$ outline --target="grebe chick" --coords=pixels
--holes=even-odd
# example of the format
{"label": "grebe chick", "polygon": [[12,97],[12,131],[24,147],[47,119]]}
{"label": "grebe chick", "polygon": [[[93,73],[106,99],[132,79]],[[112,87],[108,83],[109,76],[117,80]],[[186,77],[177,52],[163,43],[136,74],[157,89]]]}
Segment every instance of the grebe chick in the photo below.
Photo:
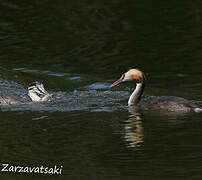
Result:
{"label": "grebe chick", "polygon": [[144,90],[146,78],[144,73],[138,69],[130,69],[130,70],[122,75],[120,79],[114,82],[111,86],[112,87],[113,87],[123,82],[130,81],[136,83],[136,87],[134,91],[131,95],[128,101],[128,105],[130,106],[134,105],[144,109],[159,110],[163,110],[179,112],[202,112],[202,109],[198,107],[190,101],[180,97],[168,96],[151,97],[141,100],[142,95]]}
{"label": "grebe chick", "polygon": [[[49,94],[44,88],[43,84],[38,82],[34,82],[28,86],[28,95],[31,99],[32,101],[37,102],[47,101],[51,99],[52,98],[52,94]],[[23,104],[30,103],[30,101],[28,101],[25,99],[11,95],[0,95],[0,104],[6,105],[17,104]]]}
{"label": "grebe chick", "polygon": [[47,101],[51,99],[52,98],[52,94],[49,94],[45,89],[43,84],[39,82],[38,83],[37,81],[33,83],[28,86],[28,95],[31,99],[33,101],[38,102]]}

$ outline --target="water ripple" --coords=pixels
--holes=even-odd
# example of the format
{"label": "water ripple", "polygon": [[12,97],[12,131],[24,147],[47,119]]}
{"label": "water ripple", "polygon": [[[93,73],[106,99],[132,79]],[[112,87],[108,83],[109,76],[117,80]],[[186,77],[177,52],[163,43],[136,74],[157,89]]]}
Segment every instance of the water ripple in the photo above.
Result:
{"label": "water ripple", "polygon": [[68,80],[81,80],[83,79],[80,75],[76,74],[65,73],[61,73],[49,71],[41,71],[36,69],[20,68],[15,68],[12,70],[16,71],[28,73],[34,73],[46,75],[50,76],[59,77],[64,77]]}
{"label": "water ripple", "polygon": [[[68,92],[61,91],[55,92],[49,92],[54,95],[52,101],[48,102],[36,103],[35,102],[28,104],[1,106],[1,111],[62,111],[60,112],[69,111],[78,111],[82,110],[98,112],[99,111],[112,111],[118,109],[123,108],[121,101],[125,101],[129,95],[129,91],[113,91],[109,90],[109,85],[104,83],[97,83],[89,85],[83,88]],[[13,95],[24,98],[29,99],[26,88],[21,85],[14,82],[9,82],[5,80],[0,80],[0,94],[8,94]]]}

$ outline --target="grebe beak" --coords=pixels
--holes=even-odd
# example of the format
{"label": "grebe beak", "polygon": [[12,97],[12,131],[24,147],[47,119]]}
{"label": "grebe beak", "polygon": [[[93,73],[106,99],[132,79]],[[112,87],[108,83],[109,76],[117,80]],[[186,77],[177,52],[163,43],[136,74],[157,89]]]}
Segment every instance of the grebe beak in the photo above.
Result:
{"label": "grebe beak", "polygon": [[109,86],[112,87],[119,85],[121,82],[122,84],[123,79],[121,77],[120,79],[116,81],[112,84]]}
{"label": "grebe beak", "polygon": [[41,101],[50,101],[51,100],[53,95],[48,93],[49,94],[45,94],[41,99]]}
{"label": "grebe beak", "polygon": [[43,96],[46,97],[48,99],[49,99],[53,97],[53,94],[50,94],[48,93]]}

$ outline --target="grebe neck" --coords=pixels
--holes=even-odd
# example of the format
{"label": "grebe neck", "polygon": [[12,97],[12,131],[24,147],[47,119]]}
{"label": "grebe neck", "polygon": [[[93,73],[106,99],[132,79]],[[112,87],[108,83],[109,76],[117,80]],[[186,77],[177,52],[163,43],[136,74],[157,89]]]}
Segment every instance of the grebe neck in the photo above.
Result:
{"label": "grebe neck", "polygon": [[128,101],[128,106],[131,106],[137,104],[141,99],[141,97],[143,93],[145,85],[145,82],[140,82],[142,83],[136,83],[136,87],[134,91],[131,95]]}

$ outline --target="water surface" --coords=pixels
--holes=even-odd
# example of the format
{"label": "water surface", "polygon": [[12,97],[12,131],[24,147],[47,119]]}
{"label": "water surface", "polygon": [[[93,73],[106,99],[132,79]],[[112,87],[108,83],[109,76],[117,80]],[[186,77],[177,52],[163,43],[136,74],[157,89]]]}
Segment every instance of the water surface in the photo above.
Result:
{"label": "water surface", "polygon": [[27,180],[38,179],[44,180],[89,179],[117,179],[140,179],[145,180],[160,179],[193,180],[202,178],[202,149],[201,140],[202,115],[197,113],[181,114],[144,111],[127,107],[127,100],[134,87],[134,84],[126,83],[110,90],[110,84],[116,80],[129,68],[137,66],[146,72],[147,82],[144,97],[166,95],[185,97],[202,107],[202,61],[201,46],[202,40],[201,31],[202,5],[201,1],[188,2],[168,1],[140,1],[136,0],[116,1],[70,1],[45,1],[45,0],[29,2],[23,0],[16,2],[0,0],[0,14],[2,18],[0,25],[0,94],[9,94],[22,97],[28,100],[27,91],[28,84],[37,80],[42,82],[47,90],[53,94],[53,100],[49,102],[7,106],[0,106],[0,146],[0,169],[2,163],[24,166],[63,166],[62,175],[49,175],[1,172],[0,177],[7,180],[23,179]]}

